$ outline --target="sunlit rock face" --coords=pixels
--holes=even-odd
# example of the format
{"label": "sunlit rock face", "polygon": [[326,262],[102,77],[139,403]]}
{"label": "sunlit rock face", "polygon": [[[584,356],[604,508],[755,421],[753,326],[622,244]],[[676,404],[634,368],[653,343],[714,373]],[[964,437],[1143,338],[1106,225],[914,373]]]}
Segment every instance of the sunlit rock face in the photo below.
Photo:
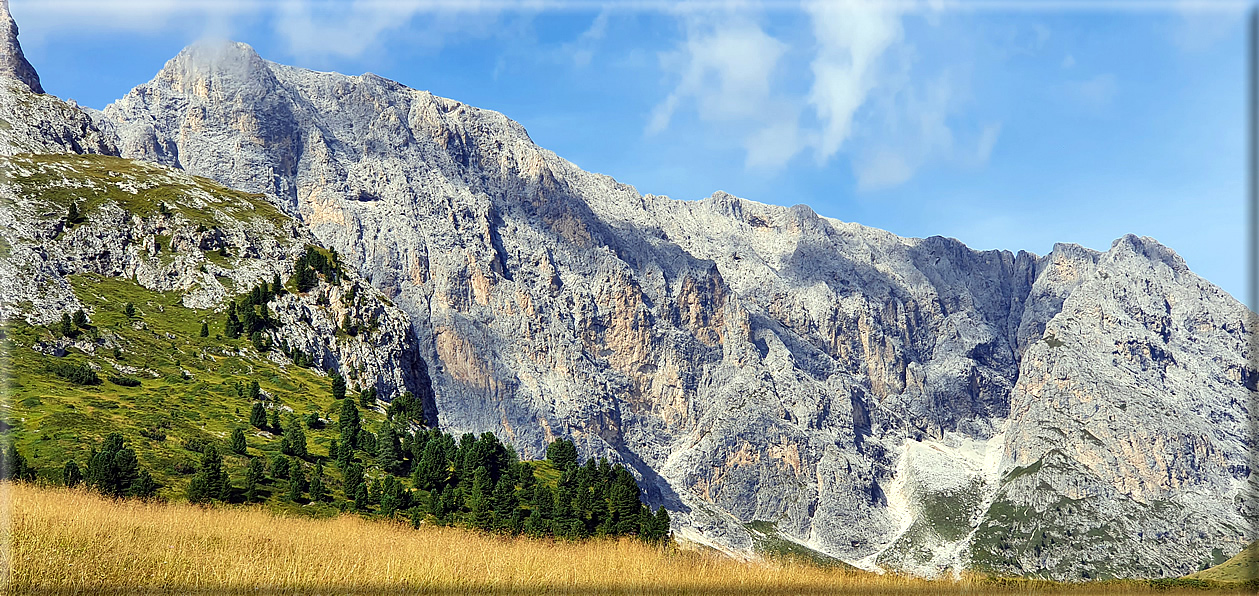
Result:
{"label": "sunlit rock face", "polygon": [[411,318],[414,344],[428,363],[438,419],[450,432],[492,431],[535,458],[554,436],[573,437],[585,455],[605,455],[634,467],[653,501],[672,508],[676,527],[691,538],[735,552],[753,547],[744,522],[772,520],[784,536],[859,564],[904,569],[928,575],[969,568],[1061,578],[1180,575],[1214,556],[1234,554],[1248,541],[1255,508],[1248,498],[1251,399],[1256,377],[1249,350],[1251,315],[1239,302],[1189,271],[1174,253],[1151,239],[1126,236],[1105,253],[1060,244],[1048,255],[971,250],[953,239],[913,239],[816,215],[806,207],[773,207],[719,193],[696,203],[645,195],[606,176],[588,173],[532,143],[522,126],[502,116],[377,77],[314,72],[266,62],[243,44],[194,45],[95,119],[124,156],[164,163],[269,198],[355,267]]}

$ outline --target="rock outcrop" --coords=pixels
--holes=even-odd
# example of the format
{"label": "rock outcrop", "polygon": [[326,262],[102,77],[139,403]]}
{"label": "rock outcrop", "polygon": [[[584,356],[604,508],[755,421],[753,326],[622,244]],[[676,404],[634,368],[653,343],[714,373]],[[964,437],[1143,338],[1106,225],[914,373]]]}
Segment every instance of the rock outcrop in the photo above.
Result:
{"label": "rock outcrop", "polygon": [[743,523],[772,521],[780,535],[861,565],[903,568],[929,575],[969,567],[1058,578],[1179,575],[1195,570],[1215,550],[1232,555],[1253,539],[1248,457],[1256,372],[1250,360],[1251,312],[1188,270],[1174,252],[1147,238],[1123,237],[1106,253],[1060,244],[1048,255],[971,250],[953,239],[915,239],[815,215],[808,207],[780,208],[718,193],[698,203],[645,195],[606,176],[589,173],[533,144],[521,126],[504,117],[377,77],[313,72],[266,62],[244,44],[205,44],[182,51],[155,78],[106,108],[96,121],[125,156],[165,164],[267,197],[340,255],[411,317],[415,345],[429,364],[438,421],[451,432],[493,431],[530,457],[556,436],[573,437],[586,455],[605,455],[634,467],[654,503],[670,506],[680,533],[736,553],[753,547]]}
{"label": "rock outcrop", "polygon": [[0,0],[0,76],[12,78],[23,84],[28,90],[38,94],[44,94],[37,72],[27,60],[18,41],[18,27],[11,15],[8,0]]}
{"label": "rock outcrop", "polygon": [[[50,324],[63,314],[84,308],[71,280],[86,274],[131,281],[151,291],[176,293],[185,307],[203,311],[217,333],[222,333],[227,303],[262,282],[291,278],[296,258],[318,241],[298,222],[280,213],[261,196],[237,192],[173,169],[108,157],[26,155],[0,157],[0,295],[0,320],[21,318],[31,324]],[[280,352],[302,353],[320,370],[340,369],[355,387],[373,387],[387,400],[409,391],[431,404],[426,367],[414,345],[408,316],[373,289],[352,270],[336,281],[326,280],[306,293],[286,292],[269,300],[268,307],[276,323],[267,333],[274,358],[289,359]],[[346,319],[362,330],[352,335],[338,332]],[[80,216],[73,222],[68,215],[71,203]]]}

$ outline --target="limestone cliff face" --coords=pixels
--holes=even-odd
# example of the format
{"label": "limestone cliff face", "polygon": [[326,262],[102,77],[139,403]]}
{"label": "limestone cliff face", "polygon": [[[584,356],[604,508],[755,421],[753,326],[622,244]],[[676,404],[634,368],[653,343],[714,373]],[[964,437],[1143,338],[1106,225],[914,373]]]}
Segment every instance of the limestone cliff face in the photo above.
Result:
{"label": "limestone cliff face", "polygon": [[[53,323],[64,313],[83,308],[71,279],[86,274],[132,281],[152,291],[179,293],[184,306],[203,310],[215,333],[222,333],[226,303],[260,283],[291,276],[296,258],[315,240],[301,224],[281,214],[260,195],[240,193],[172,169],[107,157],[48,155],[0,156],[0,295],[0,320],[20,318],[35,324]],[[339,283],[324,282],[305,294],[284,293],[268,305],[279,325],[267,332],[278,346],[281,342],[310,356],[318,369],[340,369],[355,387],[373,386],[387,400],[408,390],[425,399],[429,396],[425,366],[414,346],[408,316],[387,301],[351,270]],[[336,332],[347,315],[363,330],[353,336]],[[72,202],[82,218],[72,222],[66,216]],[[289,360],[274,349],[270,357]]]}
{"label": "limestone cliff face", "polygon": [[0,0],[0,75],[14,79],[36,94],[44,94],[43,89],[36,71],[25,57],[18,41],[18,27],[11,15],[8,0]]}
{"label": "limestone cliff face", "polygon": [[1147,238],[1124,237],[1105,253],[1060,244],[1048,255],[971,250],[950,238],[913,239],[819,216],[806,207],[778,208],[720,194],[696,203],[643,195],[611,178],[585,172],[532,143],[522,127],[504,117],[376,77],[317,73],[266,62],[241,43],[192,46],[96,119],[125,157],[155,161],[265,196],[340,254],[408,314],[432,383],[439,422],[452,432],[492,430],[532,457],[554,436],[574,437],[583,453],[607,455],[636,469],[654,502],[670,506],[679,533],[735,552],[753,547],[743,522],[773,520],[782,535],[849,560],[931,574],[969,566],[1055,577],[1177,575],[1196,569],[1215,547],[1230,555],[1249,540],[1254,513],[1246,495],[1249,405],[1257,374],[1249,364],[1250,312],[1188,269],[1172,251]]}

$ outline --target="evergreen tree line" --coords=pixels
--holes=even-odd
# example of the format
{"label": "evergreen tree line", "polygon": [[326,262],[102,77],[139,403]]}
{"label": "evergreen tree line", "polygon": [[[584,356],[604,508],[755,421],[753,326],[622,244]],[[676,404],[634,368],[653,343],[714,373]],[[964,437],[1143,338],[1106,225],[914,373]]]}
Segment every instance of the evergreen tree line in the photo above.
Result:
{"label": "evergreen tree line", "polygon": [[276,322],[271,316],[267,303],[284,292],[278,273],[271,283],[264,281],[254,287],[238,300],[229,301],[226,321],[224,327],[224,335],[232,340],[244,335],[249,337],[260,350],[267,347],[262,331],[276,327]]}
{"label": "evergreen tree line", "polygon": [[[271,417],[261,402],[256,402],[250,414],[251,424],[280,435],[280,452],[269,459],[253,456],[245,463],[243,499],[250,503],[274,494],[294,503],[325,502],[347,510],[411,519],[416,526],[424,519],[502,533],[579,538],[594,536],[637,536],[652,543],[668,538],[670,517],[664,507],[654,512],[640,501],[640,490],[631,472],[604,459],[580,462],[574,443],[559,439],[547,448],[547,458],[559,479],[549,482],[539,480],[538,464],[521,460],[511,446],[502,444],[493,433],[456,437],[434,428],[410,432],[411,425],[397,416],[384,420],[375,434],[366,428],[355,400],[344,398],[344,386],[335,375],[334,392],[339,395],[338,438],[331,442],[327,459],[339,474],[325,471],[325,459],[310,452],[302,426],[292,417],[281,429],[273,408]],[[189,488],[190,501],[233,500],[233,492],[219,452],[208,445],[202,453],[201,465]],[[234,430],[229,441],[230,451],[245,455],[248,446],[243,429]],[[308,428],[320,421],[308,418]]]}
{"label": "evergreen tree line", "polygon": [[338,283],[339,260],[335,250],[331,251],[331,259],[313,246],[307,246],[305,252],[296,260],[294,276],[294,284],[299,292],[306,292],[315,287],[319,280],[317,274],[321,274],[332,284]]}
{"label": "evergreen tree line", "polygon": [[[74,487],[81,484],[104,495],[117,498],[126,497],[150,498],[154,496],[158,487],[150,472],[140,466],[134,450],[128,446],[120,433],[113,433],[106,437],[99,450],[95,448],[90,450],[85,470],[72,458],[66,462],[62,471],[62,480],[67,487]],[[33,480],[33,470],[30,475]]]}

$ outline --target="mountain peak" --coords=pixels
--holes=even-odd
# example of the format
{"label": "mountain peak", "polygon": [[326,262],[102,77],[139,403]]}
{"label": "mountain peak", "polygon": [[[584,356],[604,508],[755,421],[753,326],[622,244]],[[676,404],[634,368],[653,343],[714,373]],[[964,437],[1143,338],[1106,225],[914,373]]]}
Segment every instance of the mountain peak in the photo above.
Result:
{"label": "mountain peak", "polygon": [[252,81],[267,80],[272,78],[269,65],[249,44],[222,39],[198,41],[186,47],[167,64],[158,75],[158,79],[181,81],[213,80],[233,86]]}
{"label": "mountain peak", "polygon": [[18,41],[18,27],[11,15],[8,0],[0,0],[0,73],[16,79],[24,84],[36,93],[44,93],[38,74],[25,57]]}

